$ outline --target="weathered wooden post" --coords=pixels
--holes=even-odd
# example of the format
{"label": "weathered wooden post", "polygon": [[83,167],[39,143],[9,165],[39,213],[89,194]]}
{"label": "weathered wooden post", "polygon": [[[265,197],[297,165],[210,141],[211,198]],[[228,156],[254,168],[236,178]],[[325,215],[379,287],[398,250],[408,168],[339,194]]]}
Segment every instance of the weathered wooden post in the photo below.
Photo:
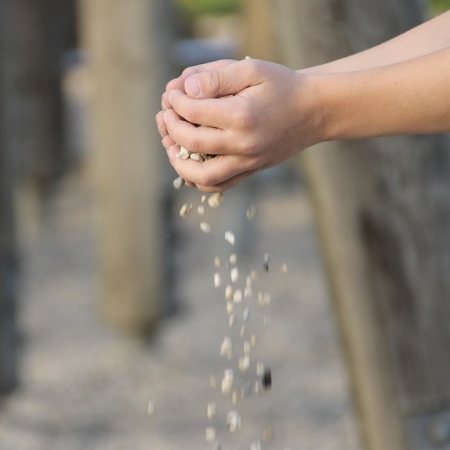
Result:
{"label": "weathered wooden post", "polygon": [[164,241],[166,235],[163,222],[163,196],[171,177],[154,119],[160,107],[160,96],[169,77],[168,53],[173,29],[171,22],[171,2],[166,0],[80,0],[80,33],[90,61],[94,87],[91,116],[90,174],[94,187],[98,216],[98,234],[100,245],[102,313],[107,320],[121,328],[137,333],[149,331],[160,316],[166,294],[165,275],[167,264]]}
{"label": "weathered wooden post", "polygon": [[23,120],[27,125],[23,131],[24,154],[22,158],[26,174],[36,179],[36,183],[42,185],[41,189],[64,170],[65,160],[63,141],[63,109],[61,88],[64,53],[76,46],[75,29],[75,0],[17,0],[14,6],[17,19],[15,31],[16,33],[18,69],[17,73],[21,96]]}
{"label": "weathered wooden post", "polygon": [[13,7],[15,20],[14,33],[16,68],[17,100],[20,106],[21,128],[17,134],[20,141],[20,173],[18,203],[19,216],[18,221],[22,237],[39,230],[43,206],[57,179],[69,170],[73,162],[64,141],[64,122],[63,99],[61,86],[64,69],[64,58],[68,51],[76,47],[75,26],[75,0],[15,0]]}
{"label": "weathered wooden post", "polygon": [[[450,447],[450,338],[448,323],[450,312],[450,150],[447,136],[410,136],[354,142],[335,142],[322,144],[307,151],[303,158],[310,181],[333,298],[338,312],[365,443],[369,450],[424,450]],[[280,34],[288,43],[289,64],[296,68],[320,64],[379,43],[419,23],[423,17],[420,2],[367,0],[357,2],[338,0],[306,0],[301,2],[273,0],[279,19]]]}
{"label": "weathered wooden post", "polygon": [[243,46],[245,55],[260,59],[277,62],[281,60],[281,56],[279,52],[280,48],[279,42],[276,38],[276,21],[274,20],[272,0],[243,0],[241,10],[244,23],[244,39]]}
{"label": "weathered wooden post", "polygon": [[17,294],[17,255],[15,225],[15,210],[14,206],[16,183],[16,166],[18,146],[17,141],[18,120],[17,111],[17,93],[14,83],[15,66],[13,40],[13,24],[12,1],[0,2],[0,393],[11,390],[17,384],[17,374],[16,349],[17,339],[15,314]]}

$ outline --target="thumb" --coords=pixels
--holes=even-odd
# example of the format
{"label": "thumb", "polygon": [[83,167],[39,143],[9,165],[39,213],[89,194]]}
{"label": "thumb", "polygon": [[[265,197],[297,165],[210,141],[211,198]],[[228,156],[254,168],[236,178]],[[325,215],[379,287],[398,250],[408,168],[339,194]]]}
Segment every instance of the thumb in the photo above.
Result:
{"label": "thumb", "polygon": [[187,78],[184,85],[186,94],[193,98],[205,99],[206,98],[217,98],[229,95],[233,95],[238,93],[247,87],[251,85],[251,81],[248,76],[248,73],[243,66],[247,61],[242,61],[219,69],[201,72],[192,75]]}

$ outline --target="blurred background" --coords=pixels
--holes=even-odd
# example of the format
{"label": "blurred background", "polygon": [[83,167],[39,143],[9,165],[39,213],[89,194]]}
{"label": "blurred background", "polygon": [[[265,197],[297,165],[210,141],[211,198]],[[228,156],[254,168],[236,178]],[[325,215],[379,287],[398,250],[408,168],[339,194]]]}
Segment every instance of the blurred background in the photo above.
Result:
{"label": "blurred background", "polygon": [[[219,352],[224,335],[229,333],[227,312],[213,283],[214,257],[228,258],[231,249],[222,234],[230,229],[236,234],[235,250],[242,275],[258,268],[260,288],[271,290],[271,326],[255,325],[259,357],[271,362],[273,390],[239,405],[244,427],[235,437],[222,430],[224,449],[250,448],[268,426],[275,430],[275,440],[263,442],[263,448],[302,450],[409,450],[450,449],[450,305],[450,164],[448,136],[416,136],[321,144],[283,165],[258,175],[226,193],[220,209],[205,213],[213,231],[208,236],[199,230],[200,216],[194,211],[185,219],[178,217],[181,204],[201,205],[201,193],[186,188],[176,192],[171,185],[175,174],[167,161],[154,121],[166,83],[188,66],[223,58],[239,59],[247,55],[299,68],[320,64],[376,45],[450,8],[450,0],[301,0],[7,0],[0,2],[0,400],[0,450],[171,450],[183,448],[212,449],[205,439],[206,405],[216,395],[209,385],[210,374],[219,377],[227,366]],[[246,210],[254,204],[258,212],[252,222],[246,219]],[[270,252],[270,272],[263,275],[263,257]],[[231,405],[223,398],[216,399],[222,414]],[[283,263],[289,268],[284,275],[279,269]]]}

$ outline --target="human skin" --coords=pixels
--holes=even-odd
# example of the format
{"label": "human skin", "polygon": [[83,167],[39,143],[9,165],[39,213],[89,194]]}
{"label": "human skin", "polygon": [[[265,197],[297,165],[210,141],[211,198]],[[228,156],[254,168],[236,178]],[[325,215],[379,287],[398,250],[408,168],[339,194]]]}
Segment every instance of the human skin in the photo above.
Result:
{"label": "human skin", "polygon": [[[206,192],[223,191],[235,185],[252,174],[282,162],[315,143],[339,139],[354,139],[403,134],[437,133],[450,131],[450,13],[446,13],[392,40],[361,53],[317,67],[299,71],[294,71],[282,66],[257,60],[221,61],[187,69],[180,77],[170,82],[163,96],[163,110],[155,118],[170,160],[175,169],[188,183]],[[218,156],[201,164],[176,158],[179,148],[179,144],[197,153],[214,154]]]}

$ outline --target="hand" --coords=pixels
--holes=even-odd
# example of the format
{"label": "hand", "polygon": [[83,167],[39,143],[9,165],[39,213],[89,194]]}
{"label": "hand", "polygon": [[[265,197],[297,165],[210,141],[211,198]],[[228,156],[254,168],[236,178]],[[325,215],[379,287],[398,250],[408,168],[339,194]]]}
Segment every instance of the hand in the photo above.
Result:
{"label": "hand", "polygon": [[184,91],[184,84],[187,78],[198,73],[219,69],[226,66],[238,62],[233,60],[221,60],[213,62],[186,68],[179,77],[172,80],[167,84],[165,93],[163,94],[161,104],[162,110],[156,116],[157,127],[163,139],[168,133],[163,114],[168,109],[173,109],[168,98],[169,91],[176,89]]}
{"label": "hand", "polygon": [[[279,65],[255,60],[245,60],[237,62],[225,61],[189,69],[178,79],[172,81],[163,97],[163,112],[158,114],[157,120],[171,162],[176,171],[190,184],[205,192],[222,191],[235,185],[252,174],[280,163],[320,140],[318,133],[322,119],[319,94],[313,76],[301,74]],[[217,155],[201,164],[194,161],[177,159],[179,145],[197,153]]]}

